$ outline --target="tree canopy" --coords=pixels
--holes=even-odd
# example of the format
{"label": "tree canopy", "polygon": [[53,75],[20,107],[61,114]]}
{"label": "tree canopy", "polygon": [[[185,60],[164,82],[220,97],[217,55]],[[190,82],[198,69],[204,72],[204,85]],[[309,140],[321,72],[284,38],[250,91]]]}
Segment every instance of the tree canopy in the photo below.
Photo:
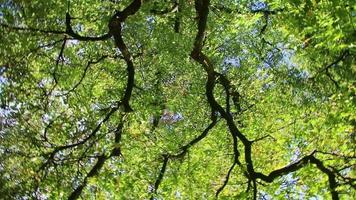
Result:
{"label": "tree canopy", "polygon": [[3,0],[0,4],[0,91],[1,97],[0,122],[0,198],[7,199],[243,199],[349,199],[356,196],[356,113],[356,63],[356,4],[353,0],[125,0]]}

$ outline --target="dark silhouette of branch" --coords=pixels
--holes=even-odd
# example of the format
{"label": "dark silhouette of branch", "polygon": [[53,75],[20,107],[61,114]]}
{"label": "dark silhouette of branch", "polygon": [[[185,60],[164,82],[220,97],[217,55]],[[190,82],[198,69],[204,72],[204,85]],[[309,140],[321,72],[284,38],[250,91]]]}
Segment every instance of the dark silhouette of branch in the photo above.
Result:
{"label": "dark silhouette of branch", "polygon": [[46,44],[44,44],[30,50],[29,52],[33,53],[38,51],[39,50],[43,48],[55,46],[57,44],[64,41],[64,39],[60,39],[58,40],[57,40],[53,42]]}
{"label": "dark silhouette of branch", "polygon": [[117,127],[115,131],[115,138],[114,143],[115,141],[115,146],[112,150],[109,156],[105,156],[105,153],[101,154],[103,155],[98,156],[96,164],[94,165],[90,171],[86,176],[81,184],[69,195],[68,200],[74,200],[78,198],[82,192],[84,188],[87,184],[89,178],[93,177],[99,174],[99,172],[104,165],[107,160],[114,156],[121,156],[121,151],[118,145],[120,143],[123,125],[123,121],[121,121]]}
{"label": "dark silhouette of branch", "polygon": [[316,153],[322,154],[329,155],[345,159],[347,160],[348,159],[356,159],[356,156],[352,155],[354,156],[350,155],[351,156],[347,155],[344,155],[332,152],[328,152],[316,150]]}
{"label": "dark silhouette of branch", "polygon": [[271,13],[267,12],[263,12],[264,20],[265,22],[260,31],[260,35],[263,35],[264,34],[266,30],[268,25],[269,15]]}
{"label": "dark silhouette of branch", "polygon": [[174,25],[174,29],[175,33],[179,33],[180,31],[181,19],[180,14],[181,16],[181,11],[182,9],[179,3],[177,2],[180,0],[175,0],[175,4],[177,5],[177,12],[175,14]]}
{"label": "dark silhouette of branch", "polygon": [[[248,164],[248,168],[249,172],[253,172],[253,168],[251,154],[251,142],[239,131],[234,122],[233,117],[230,112],[226,112],[222,107],[216,100],[214,96],[213,92],[216,82],[216,76],[220,74],[215,72],[213,66],[207,56],[206,56],[201,52],[203,45],[203,41],[205,33],[207,18],[209,11],[209,0],[201,0],[196,2],[195,6],[198,17],[198,32],[196,36],[192,52],[191,53],[191,57],[195,60],[202,65],[208,76],[206,84],[206,96],[213,113],[218,112],[226,121],[234,142],[234,156],[235,154],[234,162],[239,163],[238,159],[240,154],[237,148],[237,138],[242,141],[245,147],[245,160]],[[230,88],[227,80],[221,79],[224,80],[219,82],[223,84],[225,90]]]}
{"label": "dark silhouette of branch", "polygon": [[348,57],[350,54],[348,50],[346,50],[342,52],[339,57],[338,57],[331,63],[322,68],[313,76],[308,79],[313,80],[319,76],[320,74],[325,73],[325,74],[334,84],[336,88],[339,88],[339,86],[337,82],[332,76],[329,71],[331,68],[337,66],[338,64],[339,63]]}
{"label": "dark silhouette of branch", "polygon": [[178,154],[170,156],[171,157],[180,157],[185,155],[190,147],[194,146],[197,143],[206,137],[211,129],[216,125],[217,121],[217,119],[214,119],[206,129],[197,137],[192,140],[187,144],[180,148],[182,152]]}
{"label": "dark silhouette of branch", "polygon": [[75,39],[82,41],[101,41],[106,40],[110,38],[111,38],[111,34],[109,33],[99,36],[95,37],[87,36],[82,36],[74,32],[74,31],[71,25],[71,19],[72,19],[69,13],[67,11],[66,16],[66,32],[64,32]]}
{"label": "dark silhouette of branch", "polygon": [[63,40],[62,46],[61,47],[60,52],[57,57],[54,70],[53,73],[53,78],[55,82],[55,85],[59,84],[58,83],[57,75],[56,75],[59,64],[59,62],[64,61],[64,57],[63,57],[65,46],[67,41],[67,37],[65,36]]}
{"label": "dark silhouette of branch", "polygon": [[48,105],[49,101],[49,97],[57,86],[58,84],[57,70],[58,70],[59,63],[64,61],[64,56],[63,58],[64,51],[66,44],[67,40],[67,36],[65,35],[63,39],[63,42],[59,53],[57,57],[53,71],[51,74],[53,78],[54,82],[54,84],[46,95],[46,105]]}
{"label": "dark silhouette of branch", "polygon": [[[26,31],[42,33],[47,34],[55,34],[60,35],[65,34],[72,37],[77,40],[84,41],[101,41],[109,39],[112,35],[110,33],[104,34],[100,36],[84,36],[80,35],[73,30],[71,23],[72,18],[68,12],[66,13],[65,23],[66,27],[65,26],[65,31],[51,30],[45,30],[37,28],[29,27],[17,27],[2,23],[0,25],[1,26],[5,28],[7,28],[11,30],[22,31]],[[68,5],[68,10],[69,12],[69,3]]]}
{"label": "dark silhouette of branch", "polygon": [[[206,96],[213,112],[219,112],[222,117],[226,120],[229,129],[233,136],[238,138],[244,144],[244,158],[247,165],[247,175],[249,179],[253,184],[254,199],[257,197],[257,188],[256,179],[260,179],[267,182],[272,182],[276,178],[288,173],[293,172],[301,168],[310,162],[316,165],[319,170],[326,174],[329,178],[329,186],[333,200],[339,199],[336,189],[337,185],[335,175],[332,171],[325,167],[321,161],[314,157],[314,152],[310,155],[305,157],[297,162],[281,169],[276,170],[272,172],[267,176],[254,170],[251,152],[252,141],[248,140],[238,129],[234,123],[233,117],[220,106],[214,98],[213,91],[216,80],[216,74],[210,60],[201,52],[205,33],[207,18],[209,11],[209,0],[195,0],[195,6],[198,17],[198,32],[196,36],[193,49],[190,56],[196,61],[202,65],[208,76],[206,86]],[[223,84],[227,83],[221,82]]]}
{"label": "dark silhouette of branch", "polygon": [[76,143],[74,143],[67,145],[57,147],[56,150],[58,151],[74,147],[80,145],[84,144],[87,141],[96,135],[96,134],[100,129],[103,124],[108,121],[113,114],[118,110],[119,106],[120,105],[117,105],[112,108],[111,109],[106,115],[102,121],[101,119],[101,121],[89,135],[84,139]]}
{"label": "dark silhouette of branch", "polygon": [[[206,137],[209,131],[215,126],[217,122],[217,118],[214,118],[213,120],[205,130],[198,136],[185,145],[180,148],[181,152],[177,154],[164,154],[162,155],[163,159],[163,163],[158,177],[157,178],[155,182],[153,194],[156,194],[162,180],[164,176],[169,159],[173,159],[182,158],[185,156],[189,149],[190,148]],[[153,197],[150,198],[153,199]]]}
{"label": "dark silhouette of branch", "polygon": [[223,12],[230,14],[234,13],[241,14],[254,14],[261,13],[271,15],[275,15],[279,13],[279,12],[283,12],[283,9],[270,10],[262,9],[257,9],[255,10],[251,9],[247,11],[244,12],[240,10],[227,7],[223,5],[212,5],[212,11],[214,12],[218,11]]}
{"label": "dark silhouette of branch", "polygon": [[267,138],[270,138],[275,141],[277,140],[272,136],[270,134],[266,134],[268,135],[265,135],[252,141],[254,143],[258,142]]}
{"label": "dark silhouette of branch", "polygon": [[[209,131],[215,127],[219,118],[225,121],[232,138],[234,158],[223,183],[215,193],[217,198],[227,185],[235,167],[237,164],[243,170],[243,174],[248,180],[247,192],[253,189],[253,199],[257,198],[258,189],[257,184],[271,183],[278,178],[290,173],[295,172],[310,164],[316,167],[322,174],[327,176],[330,193],[333,200],[339,200],[338,186],[346,183],[355,189],[355,179],[343,175],[342,169],[346,169],[351,166],[343,166],[341,170],[325,165],[323,160],[316,158],[317,153],[333,156],[347,161],[355,156],[345,156],[327,152],[315,151],[284,167],[272,171],[266,175],[254,168],[252,156],[252,145],[259,141],[272,136],[268,134],[254,140],[250,140],[235,123],[235,116],[231,112],[231,103],[236,107],[238,115],[245,111],[241,109],[240,95],[237,89],[233,87],[228,77],[215,71],[213,63],[209,57],[203,51],[208,19],[210,0],[195,0],[195,9],[197,16],[197,31],[190,57],[203,68],[206,74],[205,95],[211,111],[211,122],[200,134],[187,143],[180,147],[176,154],[166,153],[162,154],[161,166],[155,182],[151,198],[156,194],[165,176],[169,162],[183,158],[192,147],[207,137]],[[106,109],[104,117],[89,131],[78,138],[72,139],[63,145],[51,144],[47,137],[47,132],[52,126],[53,120],[45,127],[42,137],[44,141],[50,144],[51,151],[43,156],[47,159],[42,165],[39,170],[47,174],[49,170],[48,165],[57,165],[64,160],[76,160],[71,157],[58,158],[59,152],[67,149],[74,150],[80,148],[82,155],[78,160],[83,159],[98,141],[106,135],[100,134],[103,124],[108,122],[122,105],[125,112],[133,111],[130,105],[130,101],[134,88],[140,88],[135,85],[135,72],[134,57],[123,38],[124,24],[129,16],[135,15],[141,7],[142,0],[134,0],[124,9],[115,13],[108,23],[109,33],[99,36],[83,36],[73,30],[72,23],[73,18],[66,12],[65,31],[45,30],[28,27],[15,27],[5,24],[0,24],[1,26],[11,30],[36,32],[38,33],[64,35],[64,38],[47,45],[51,46],[63,41],[61,48],[55,63],[55,67],[52,75],[55,83],[49,95],[58,84],[57,69],[60,63],[64,60],[64,52],[67,39],[74,39],[82,41],[101,41],[113,37],[116,46],[122,54],[114,57],[125,60],[127,73],[127,81],[124,93],[121,99],[117,101],[115,105]],[[121,140],[123,126],[123,122],[120,122],[114,132],[114,144],[109,155],[101,152],[91,156],[95,157],[96,163],[90,164],[91,168],[82,181],[69,195],[68,199],[75,199],[79,198],[91,177],[97,176],[107,160],[114,156],[122,156],[119,144]],[[344,51],[335,61],[327,65],[318,71],[313,78],[324,72],[338,88],[337,82],[330,73],[331,68],[337,65],[350,55],[350,51]],[[161,11],[150,10],[156,14],[165,14],[169,12],[175,12],[175,20],[174,29],[178,34],[180,27],[180,10],[178,0],[175,0],[172,8]],[[109,56],[103,56],[95,61],[89,60],[78,82],[73,85],[64,95],[74,91],[81,85],[91,65],[98,63]],[[262,34],[266,31],[270,14],[276,14],[283,10],[255,10],[251,9],[246,13],[262,13],[265,21],[259,33]],[[214,95],[215,84],[221,84],[225,93],[225,105],[219,103]],[[211,9],[226,12],[244,14],[243,12],[222,6],[215,6]],[[159,115],[153,120],[153,129],[159,125]],[[262,41],[272,46],[269,42],[262,37]],[[239,160],[244,159],[245,167]],[[243,148],[241,156],[239,148]],[[43,45],[38,48],[47,47]]]}
{"label": "dark silhouette of branch", "polygon": [[345,50],[347,51],[342,52],[340,56],[334,61],[331,63],[327,65],[317,72],[317,74],[313,77],[319,76],[317,75],[326,71],[332,67],[336,66],[339,62],[343,61],[348,55],[349,57],[349,51]]}
{"label": "dark silhouette of branch", "polygon": [[86,143],[87,141],[96,136],[96,135],[99,131],[102,125],[103,124],[110,119],[110,118],[118,109],[120,105],[120,104],[110,109],[112,110],[110,110],[106,115],[104,118],[95,128],[87,137],[83,139],[78,142],[60,146],[55,147],[53,151],[49,153],[45,154],[48,156],[47,161],[43,163],[39,169],[39,171],[40,171],[46,168],[49,164],[53,163],[53,160],[56,154],[61,151],[67,149],[77,147]]}
{"label": "dark silhouette of branch", "polygon": [[234,162],[228,171],[228,172],[225,178],[223,185],[219,188],[218,189],[216,192],[215,196],[218,197],[220,193],[226,186],[229,180],[230,176],[230,175],[236,164],[236,162]]}
{"label": "dark silhouette of branch", "polygon": [[78,198],[82,192],[82,191],[87,184],[89,178],[90,178],[97,175],[107,159],[108,158],[104,156],[106,155],[102,155],[100,156],[99,156],[96,163],[84,179],[84,181],[69,195],[68,200],[74,200]]}
{"label": "dark silhouette of branch", "polygon": [[109,39],[112,36],[109,34],[110,33],[95,37],[87,36],[82,36],[74,32],[72,27],[71,24],[71,17],[68,12],[66,15],[66,31],[54,30],[45,30],[37,28],[29,27],[20,27],[12,26],[7,24],[1,23],[0,26],[11,30],[22,31],[34,32],[48,34],[62,35],[65,34],[70,36],[77,40],[84,41],[101,41]]}
{"label": "dark silhouette of branch", "polygon": [[[156,194],[161,182],[162,182],[167,166],[169,159],[169,155],[165,154],[163,156],[163,161],[162,166],[160,170],[159,174],[156,180],[154,185],[153,194]],[[152,200],[154,199],[152,195],[150,199]]]}
{"label": "dark silhouette of branch", "polygon": [[317,152],[315,150],[314,152],[287,166],[273,171],[268,174],[270,175],[265,175],[259,172],[254,172],[253,176],[256,178],[263,180],[263,181],[271,183],[275,179],[289,173],[294,172],[302,168],[308,164],[309,163],[315,164],[318,169],[329,177],[329,187],[332,197],[333,200],[337,200],[339,199],[338,192],[335,190],[338,185],[336,181],[336,177],[335,175],[330,169],[326,168],[324,164],[318,159],[313,155]]}
{"label": "dark silhouette of branch", "polygon": [[134,0],[131,4],[122,11],[118,11],[111,19],[109,23],[110,34],[114,36],[115,42],[116,47],[120,50],[127,65],[127,72],[128,76],[126,88],[124,96],[121,101],[123,105],[126,112],[130,112],[133,111],[129,103],[132,93],[134,86],[134,81],[135,71],[132,56],[123,40],[122,33],[122,24],[126,19],[127,17],[136,13],[140,9],[141,5],[141,0]]}
{"label": "dark silhouette of branch", "polygon": [[79,81],[70,89],[63,94],[57,95],[59,96],[63,96],[67,95],[75,90],[76,90],[77,87],[81,84],[85,77],[91,65],[96,64],[102,61],[103,60],[109,56],[105,55],[103,56],[101,56],[98,60],[94,61],[89,61],[86,66],[82,75]]}
{"label": "dark silhouette of branch", "polygon": [[334,79],[332,75],[330,74],[329,69],[326,69],[325,71],[325,75],[332,81],[336,88],[339,88],[339,86],[338,82]]}
{"label": "dark silhouette of branch", "polygon": [[[141,5],[141,0],[134,0],[129,6],[125,8],[122,12],[118,11],[111,19],[109,24],[110,32],[109,36],[114,35],[115,43],[123,55],[123,57],[127,64],[128,78],[128,83],[126,89],[125,94],[122,100],[118,102],[119,103],[110,109],[110,110],[104,118],[88,136],[84,139],[78,142],[66,145],[56,147],[51,153],[47,154],[48,158],[46,162],[40,167],[40,170],[43,170],[48,164],[52,163],[55,156],[57,152],[84,144],[90,139],[93,138],[100,129],[103,123],[109,120],[111,116],[119,109],[120,105],[124,106],[124,110],[127,112],[132,111],[129,105],[129,102],[134,84],[134,68],[131,55],[128,50],[128,49],[123,41],[121,33],[121,23],[124,22],[127,17],[136,13],[139,9]],[[94,41],[101,40],[107,37],[99,37],[102,39],[87,37],[83,38],[75,33],[74,32],[71,27],[71,18],[68,12],[66,18],[66,33],[79,40],[83,40]],[[98,161],[92,170],[94,170],[93,173],[97,173],[97,172],[102,166],[106,159],[99,157]],[[79,186],[76,190],[80,193],[82,189]],[[73,193],[73,197],[77,198],[75,190]],[[115,156],[119,152],[115,151]],[[90,177],[90,173],[87,175]]]}

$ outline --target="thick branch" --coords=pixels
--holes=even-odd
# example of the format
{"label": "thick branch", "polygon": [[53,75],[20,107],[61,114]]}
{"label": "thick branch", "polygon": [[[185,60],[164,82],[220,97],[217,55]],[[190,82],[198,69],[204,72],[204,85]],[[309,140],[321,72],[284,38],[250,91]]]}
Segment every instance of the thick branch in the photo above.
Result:
{"label": "thick branch", "polygon": [[121,12],[120,11],[115,14],[110,21],[109,26],[110,34],[114,35],[115,43],[116,47],[120,50],[127,65],[127,72],[128,76],[126,88],[124,96],[121,101],[124,107],[124,110],[127,112],[133,111],[129,104],[129,103],[132,93],[134,86],[134,81],[135,71],[132,56],[123,40],[122,33],[122,23],[126,20],[128,16],[135,14],[139,9],[141,6],[141,0],[134,0],[132,3]]}
{"label": "thick branch", "polygon": [[[216,82],[216,75],[219,74],[215,72],[213,66],[208,57],[204,55],[201,51],[203,46],[203,42],[209,9],[209,0],[197,0],[195,5],[197,14],[199,19],[198,24],[198,32],[195,40],[193,49],[191,53],[191,57],[203,66],[203,67],[207,73],[208,77],[206,84],[206,93],[207,99],[213,112],[219,112],[221,116],[225,119],[228,125],[229,130],[233,137],[234,141],[234,147],[238,146],[237,145],[237,138],[241,140],[244,145],[245,149],[245,160],[247,164],[247,168],[249,173],[253,173],[253,167],[251,155],[251,143],[238,129],[235,124],[231,113],[225,111],[221,105],[219,105],[214,96],[213,92]],[[236,163],[239,156],[238,148],[234,148],[235,158]],[[226,84],[223,88],[229,88]],[[225,81],[220,81],[224,84]]]}
{"label": "thick branch", "polygon": [[82,41],[100,41],[109,39],[111,36],[111,34],[105,34],[101,36],[96,37],[86,36],[82,36],[74,32],[71,25],[71,19],[72,19],[69,13],[66,13],[66,34],[67,34],[75,39]]}

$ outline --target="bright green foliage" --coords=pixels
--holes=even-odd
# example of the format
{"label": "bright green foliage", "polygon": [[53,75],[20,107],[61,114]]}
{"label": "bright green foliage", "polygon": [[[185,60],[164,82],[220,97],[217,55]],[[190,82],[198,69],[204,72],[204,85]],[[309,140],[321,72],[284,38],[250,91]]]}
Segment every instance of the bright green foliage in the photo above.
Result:
{"label": "bright green foliage", "polygon": [[[190,199],[272,199],[351,199],[355,196],[356,180],[356,81],[356,4],[354,0],[270,0],[262,1],[228,0],[143,0],[104,0],[30,0],[3,0],[0,4],[0,91],[1,97],[0,122],[0,199]],[[214,75],[213,98],[223,110],[216,109],[209,98],[209,81]],[[236,127],[249,142],[244,142],[230,127]],[[245,155],[251,155],[253,167],[251,172],[250,162]],[[198,43],[199,31],[204,38],[202,43]],[[209,4],[209,12],[204,14],[204,6]],[[199,47],[199,54],[194,55],[194,49]],[[130,91],[131,76],[135,79]],[[200,31],[199,26],[206,23],[206,27]],[[131,63],[134,70],[134,77],[130,70]]]}

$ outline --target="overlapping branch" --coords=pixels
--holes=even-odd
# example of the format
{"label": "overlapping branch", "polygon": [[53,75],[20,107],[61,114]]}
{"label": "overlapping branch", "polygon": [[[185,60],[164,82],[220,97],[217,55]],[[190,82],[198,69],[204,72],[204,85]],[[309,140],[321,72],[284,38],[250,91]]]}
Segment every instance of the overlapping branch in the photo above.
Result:
{"label": "overlapping branch", "polygon": [[[234,121],[234,117],[231,113],[230,108],[230,97],[238,110],[238,112],[242,110],[239,100],[239,95],[236,89],[231,91],[232,87],[228,78],[222,74],[215,71],[213,65],[208,56],[202,52],[206,33],[209,10],[209,0],[195,0],[195,7],[197,15],[198,23],[197,33],[194,42],[193,48],[190,54],[191,58],[202,66],[207,75],[205,87],[205,94],[209,105],[211,109],[211,122],[202,133],[180,148],[177,154],[166,153],[162,155],[162,165],[154,184],[153,194],[156,194],[162,182],[169,163],[172,160],[183,158],[191,148],[206,137],[211,129],[218,123],[218,116],[225,120],[233,141],[234,160],[226,175],[223,183],[216,192],[216,198],[228,183],[234,168],[238,165],[244,170],[243,174],[248,180],[248,188],[253,187],[254,200],[257,198],[257,180],[261,180],[265,182],[270,183],[282,176],[296,171],[310,164],[315,165],[317,169],[328,177],[329,185],[329,189],[333,200],[340,199],[336,188],[340,185],[337,181],[338,176],[344,178],[339,171],[328,166],[315,156],[316,151],[282,168],[273,171],[266,175],[254,169],[252,155],[252,147],[253,143],[272,136],[266,135],[255,140],[249,140],[239,129]],[[93,138],[96,138],[103,124],[109,121],[112,116],[123,106],[125,112],[133,111],[130,105],[130,101],[135,83],[135,68],[132,55],[123,38],[123,25],[128,17],[137,13],[142,5],[141,0],[134,0],[122,11],[117,11],[111,19],[109,23],[109,33],[97,37],[87,36],[81,36],[73,30],[71,23],[72,17],[67,12],[65,24],[66,26],[66,31],[46,30],[32,28],[18,27],[14,27],[4,24],[0,24],[3,27],[19,31],[28,31],[49,34],[64,34],[63,44],[56,62],[57,67],[63,56],[64,47],[68,36],[81,41],[100,41],[105,40],[113,36],[115,41],[115,45],[119,49],[125,62],[127,66],[127,83],[123,97],[112,107],[108,111],[104,117],[84,139],[77,139],[79,141],[64,145],[54,147],[52,152],[46,154],[47,160],[40,168],[41,171],[54,161],[57,153],[66,149],[75,148],[85,144],[90,140],[94,143]],[[90,178],[98,175],[107,160],[114,156],[121,156],[121,148],[116,144],[120,143],[123,126],[121,121],[115,131],[114,146],[109,154],[102,153],[96,157],[96,162],[91,168],[84,178],[80,185],[75,188],[67,199],[77,199],[87,185]],[[214,96],[214,89],[217,83],[223,86],[226,96],[226,104],[225,108],[217,102]],[[90,66],[106,58],[108,56],[103,56],[96,61],[89,61],[86,66],[80,79],[66,94],[75,90],[82,82]],[[275,14],[279,11],[258,10],[252,11],[252,13],[262,12],[265,16],[266,24],[262,27],[261,34],[265,32],[267,25],[269,14]],[[344,59],[349,54],[344,53],[334,62],[322,69],[318,73],[324,72],[328,73],[328,69],[336,65]],[[240,161],[239,142],[242,143],[244,150],[244,161],[247,167],[244,167]],[[45,128],[44,137],[45,142],[49,142],[46,135],[48,130],[51,126],[52,122]],[[345,179],[345,181],[352,186],[354,180]],[[56,71],[54,71],[54,80],[57,85]],[[154,123],[154,127],[158,125],[158,117]],[[178,7],[177,0],[174,7]],[[51,147],[56,145],[51,143]]]}
{"label": "overlapping branch", "polygon": [[[126,20],[128,16],[135,14],[141,6],[141,0],[135,0],[122,11],[118,11],[110,20],[109,25],[110,35],[113,35],[115,42],[116,47],[120,50],[127,65],[128,78],[125,92],[124,96],[120,102],[123,107],[125,112],[129,112],[133,110],[132,109],[129,104],[129,103],[134,85],[134,74],[135,74],[133,61],[132,56],[123,40],[122,33],[122,23]],[[119,125],[118,130],[115,135],[115,147],[109,156],[102,155],[98,158],[97,162],[89,173],[86,177],[81,185],[74,190],[68,199],[74,199],[78,198],[87,183],[87,179],[98,174],[98,172],[103,166],[106,160],[113,156],[117,156],[121,155],[120,148],[116,147],[121,138],[121,132],[122,126]],[[113,113],[119,108],[117,107],[109,113]],[[109,116],[103,120],[111,118],[109,114]],[[67,24],[70,24],[70,22],[67,21]]]}
{"label": "overlapping branch", "polygon": [[342,52],[334,61],[320,69],[314,76],[309,79],[313,80],[320,75],[320,74],[325,73],[326,76],[333,82],[337,89],[338,88],[339,88],[338,82],[335,80],[329,70],[333,67],[337,66],[338,64],[344,60],[349,56],[351,55],[349,51],[347,50],[346,50]]}
{"label": "overlapping branch", "polygon": [[[230,113],[226,112],[222,107],[215,99],[213,94],[216,78],[216,74],[212,65],[207,56],[202,53],[203,43],[209,9],[209,0],[195,0],[195,6],[198,17],[198,32],[196,36],[193,50],[191,53],[191,57],[196,61],[202,65],[207,74],[206,93],[207,99],[212,110],[218,112],[225,119],[233,138],[237,138],[244,144],[244,159],[247,165],[247,173],[245,174],[249,180],[253,183],[254,200],[257,198],[257,186],[256,179],[260,179],[266,182],[271,182],[275,179],[289,173],[296,171],[309,163],[315,164],[319,170],[328,176],[329,180],[329,187],[333,200],[339,199],[336,189],[337,185],[335,173],[334,173],[329,169],[318,159],[314,156],[314,152],[310,155],[303,158],[297,162],[280,169],[272,171],[268,176],[254,170],[251,152],[251,148],[253,141],[248,140],[238,129],[234,123],[233,118]],[[228,173],[227,178],[229,176],[234,165],[233,164]],[[238,161],[238,152],[235,156],[235,162]],[[223,80],[222,84],[227,84],[227,82]],[[221,190],[220,188],[217,193],[217,196]],[[226,85],[223,87],[228,88]]]}
{"label": "overlapping branch", "polygon": [[[235,154],[234,162],[238,163],[240,153],[237,148],[237,138],[242,141],[245,147],[245,161],[247,162],[249,171],[253,171],[253,168],[251,156],[251,142],[239,131],[234,122],[233,117],[230,113],[225,111],[221,105],[217,102],[214,96],[213,92],[216,82],[216,76],[219,74],[215,72],[212,64],[206,55],[202,53],[203,41],[205,33],[207,18],[209,11],[209,0],[198,0],[195,5],[198,18],[198,32],[196,36],[194,46],[191,55],[192,58],[202,65],[207,74],[206,93],[207,99],[211,108],[214,113],[217,112],[224,118],[232,135],[234,143],[234,156]],[[226,79],[225,81],[221,81],[225,89],[229,89]]]}

